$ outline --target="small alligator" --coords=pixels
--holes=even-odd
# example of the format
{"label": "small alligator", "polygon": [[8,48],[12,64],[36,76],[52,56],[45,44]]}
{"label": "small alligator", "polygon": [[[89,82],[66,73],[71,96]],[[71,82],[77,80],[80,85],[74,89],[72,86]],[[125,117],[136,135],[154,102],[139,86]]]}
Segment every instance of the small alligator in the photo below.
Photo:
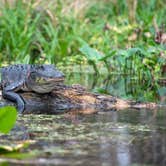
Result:
{"label": "small alligator", "polygon": [[38,93],[48,93],[55,89],[59,84],[63,82],[64,78],[64,74],[60,71],[53,65],[34,65],[22,64],[19,64],[15,65],[11,65],[7,67],[2,67],[1,70],[1,80],[2,96],[7,99],[13,101],[17,103],[17,108],[20,113],[24,113],[23,112],[25,108],[25,104],[23,99],[17,92],[21,90],[24,91],[32,91]]}

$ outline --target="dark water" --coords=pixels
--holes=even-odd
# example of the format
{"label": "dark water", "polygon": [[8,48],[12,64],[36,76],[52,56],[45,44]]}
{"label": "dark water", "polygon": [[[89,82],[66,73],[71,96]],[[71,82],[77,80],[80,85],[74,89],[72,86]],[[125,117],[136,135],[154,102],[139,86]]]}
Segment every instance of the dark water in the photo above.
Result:
{"label": "dark water", "polygon": [[[90,115],[60,115],[56,116],[46,115],[28,115],[19,117],[15,129],[7,136],[1,136],[1,144],[18,144],[19,141],[26,140],[34,140],[35,142],[30,145],[29,148],[23,150],[23,152],[36,152],[36,157],[32,159],[24,159],[23,162],[29,165],[36,164],[34,165],[44,164],[55,165],[53,164],[64,165],[102,165],[106,166],[112,165],[123,166],[136,165],[165,166],[166,164],[166,111],[164,110],[122,110],[124,111],[108,112]],[[18,160],[8,159],[8,162],[17,164],[21,164],[23,160]]]}
{"label": "dark water", "polygon": [[[0,157],[0,161],[1,163],[5,162],[10,165],[70,165],[105,166],[166,166],[166,110],[146,110],[148,109],[135,110],[127,109],[127,110],[107,112],[102,112],[90,115],[67,114],[59,115],[29,115],[19,116],[16,126],[9,135],[0,135],[0,144],[6,145],[17,145],[27,140],[35,141],[30,143],[29,147],[21,149],[21,153],[31,153],[33,157],[21,159],[11,158],[11,156],[6,156]],[[106,87],[105,81],[103,83],[104,77],[100,80],[93,82],[91,78],[81,74],[80,79],[76,76],[75,80],[79,79],[81,83],[89,88],[94,90],[99,87]],[[118,89],[113,92],[121,96],[132,96],[134,93],[125,90],[125,85],[120,82],[118,77],[112,81],[120,83],[109,85],[107,91],[111,91],[111,86]],[[74,77],[71,74],[68,78],[68,83],[71,85]],[[154,96],[153,100],[159,100],[159,97]],[[146,91],[141,91],[140,98]],[[120,90],[117,88],[123,85]]]}

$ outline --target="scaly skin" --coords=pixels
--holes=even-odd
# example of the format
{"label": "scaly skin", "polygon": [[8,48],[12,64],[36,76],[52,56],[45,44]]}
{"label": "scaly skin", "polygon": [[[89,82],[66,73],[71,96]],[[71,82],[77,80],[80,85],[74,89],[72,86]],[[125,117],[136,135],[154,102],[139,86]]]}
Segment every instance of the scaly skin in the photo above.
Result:
{"label": "scaly skin", "polygon": [[11,66],[1,68],[1,81],[2,93],[3,97],[9,100],[16,102],[18,110],[21,114],[23,112],[25,108],[25,104],[23,98],[19,95],[16,93],[20,90],[27,91],[32,91],[38,93],[48,93],[50,92],[58,86],[58,84],[63,82],[64,78],[64,77],[63,73],[58,70],[52,65],[35,65],[20,64],[16,65],[9,65]]}

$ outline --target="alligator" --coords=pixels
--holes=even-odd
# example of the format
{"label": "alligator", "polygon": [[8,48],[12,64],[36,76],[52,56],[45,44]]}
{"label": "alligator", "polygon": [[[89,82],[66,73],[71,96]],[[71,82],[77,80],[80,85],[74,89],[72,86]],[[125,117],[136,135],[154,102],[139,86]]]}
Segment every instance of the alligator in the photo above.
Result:
{"label": "alligator", "polygon": [[47,64],[40,65],[20,64],[16,64],[18,65],[11,65],[6,67],[2,67],[1,70],[1,84],[2,94],[3,98],[7,99],[16,103],[19,113],[23,113],[25,109],[25,104],[24,100],[18,92],[20,91],[27,92],[33,92],[41,94],[45,94],[50,92],[54,89],[58,88],[59,85],[63,83],[64,79],[64,74],[60,71],[53,65],[45,65]]}
{"label": "alligator", "polygon": [[161,105],[157,103],[145,102],[139,102],[131,100],[124,100],[110,95],[106,95],[89,92],[85,88],[78,84],[72,85],[64,85],[64,74],[60,71],[53,65],[30,65],[20,64],[18,65],[9,65],[11,66],[1,68],[1,80],[2,98],[0,97],[0,107],[8,105],[13,105],[17,104],[18,111],[21,113],[27,114],[31,113],[36,114],[49,114],[70,113],[74,113],[89,114],[98,112],[102,111],[119,110],[128,108],[135,109],[140,109],[145,108],[152,109],[156,110],[156,108],[166,108],[166,105]]}

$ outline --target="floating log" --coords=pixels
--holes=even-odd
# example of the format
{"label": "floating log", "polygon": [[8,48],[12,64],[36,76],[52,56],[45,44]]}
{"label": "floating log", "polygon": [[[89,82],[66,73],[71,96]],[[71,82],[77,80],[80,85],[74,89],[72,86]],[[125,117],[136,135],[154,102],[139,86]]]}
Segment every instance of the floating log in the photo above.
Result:
{"label": "floating log", "polygon": [[[160,105],[153,103],[139,103],[135,101],[125,100],[114,97],[110,95],[104,95],[93,93],[86,91],[86,89],[80,85],[75,85],[69,86],[65,85],[61,85],[61,86],[50,93],[46,94],[39,94],[32,92],[17,92],[21,95],[25,102],[25,109],[24,114],[34,113],[35,114],[56,114],[75,111],[76,112],[85,114],[89,114],[101,111],[120,110],[120,109],[131,108],[135,109],[146,108],[153,109],[159,107],[160,107]],[[7,100],[4,100],[1,95],[0,104],[0,106],[10,105],[14,105],[14,103]]]}

